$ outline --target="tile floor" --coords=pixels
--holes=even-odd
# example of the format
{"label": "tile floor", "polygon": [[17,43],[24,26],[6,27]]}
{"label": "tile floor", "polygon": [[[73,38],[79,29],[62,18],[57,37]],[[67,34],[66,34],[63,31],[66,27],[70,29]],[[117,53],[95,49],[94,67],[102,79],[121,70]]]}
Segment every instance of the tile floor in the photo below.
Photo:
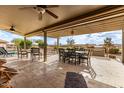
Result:
{"label": "tile floor", "polygon": [[[64,83],[66,72],[70,71],[73,72],[81,73],[85,77],[88,87],[93,88],[100,88],[119,87],[124,87],[124,79],[123,81],[124,75],[124,67],[121,63],[116,61],[117,60],[111,60],[107,58],[97,57],[92,57],[91,61],[92,65],[92,67],[94,71],[90,71],[85,64],[77,65],[77,66],[65,63],[59,62],[58,59],[58,55],[48,56],[48,60],[47,62],[43,62],[42,60],[34,62],[30,61],[30,59],[23,59],[23,60],[15,58],[11,59],[12,60],[8,59],[6,60],[8,61],[6,65],[9,67],[10,67],[14,68],[18,70],[18,75],[14,76],[11,81],[10,83],[15,87],[20,88],[62,88],[64,87]],[[90,77],[93,76],[94,76],[94,78]]]}

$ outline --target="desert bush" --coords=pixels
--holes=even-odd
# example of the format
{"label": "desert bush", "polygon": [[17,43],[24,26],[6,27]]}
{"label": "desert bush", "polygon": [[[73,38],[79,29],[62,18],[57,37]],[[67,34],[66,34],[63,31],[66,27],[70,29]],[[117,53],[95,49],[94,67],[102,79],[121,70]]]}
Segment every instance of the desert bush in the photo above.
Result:
{"label": "desert bush", "polygon": [[111,48],[110,50],[109,48],[109,53],[112,54],[118,54],[119,53],[119,49],[117,48]]}

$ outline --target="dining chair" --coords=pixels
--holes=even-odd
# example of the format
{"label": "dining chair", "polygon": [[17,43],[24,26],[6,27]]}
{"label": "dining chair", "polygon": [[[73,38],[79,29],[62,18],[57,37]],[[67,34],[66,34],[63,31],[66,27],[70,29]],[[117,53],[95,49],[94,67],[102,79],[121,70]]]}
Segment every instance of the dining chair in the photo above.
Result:
{"label": "dining chair", "polygon": [[65,50],[63,53],[63,58],[62,59],[65,64],[67,60],[68,64],[70,60],[70,56],[68,55],[70,55],[68,51],[69,50]]}
{"label": "dining chair", "polygon": [[80,54],[79,59],[79,65],[81,63],[85,63],[85,59],[88,67],[89,64],[91,55],[90,54],[90,50],[89,49],[85,49],[84,52],[85,53]]}
{"label": "dining chair", "polygon": [[59,48],[59,59],[60,61],[63,60],[64,54],[64,49],[63,48]]}
{"label": "dining chair", "polygon": [[64,57],[64,64],[66,61],[70,64],[75,64],[76,65],[78,63],[79,59],[75,49],[67,49],[68,52],[65,52]]}
{"label": "dining chair", "polygon": [[42,55],[40,52],[40,48],[31,48],[31,55],[32,61],[33,61],[35,57],[36,59],[37,55],[39,60]]}
{"label": "dining chair", "polygon": [[28,52],[26,50],[19,48],[21,49],[17,50],[18,57],[19,59],[21,55],[21,60],[25,55],[27,59],[28,57]]}
{"label": "dining chair", "polygon": [[85,51],[85,49],[84,48],[80,48],[79,51]]}
{"label": "dining chair", "polygon": [[68,51],[69,63],[73,63],[72,64],[74,63],[76,66],[76,62],[77,56],[75,50],[76,49],[69,49]]}

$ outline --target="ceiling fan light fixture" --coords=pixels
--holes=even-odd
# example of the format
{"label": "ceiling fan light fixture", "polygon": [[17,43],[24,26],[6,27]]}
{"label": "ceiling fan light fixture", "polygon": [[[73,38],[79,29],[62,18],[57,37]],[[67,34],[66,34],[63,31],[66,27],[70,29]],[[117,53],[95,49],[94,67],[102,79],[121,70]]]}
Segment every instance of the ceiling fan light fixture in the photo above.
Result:
{"label": "ceiling fan light fixture", "polygon": [[75,29],[72,29],[71,31],[71,35],[74,35],[75,33]]}
{"label": "ceiling fan light fixture", "polygon": [[10,29],[11,32],[15,32],[14,26],[13,25]]}
{"label": "ceiling fan light fixture", "polygon": [[42,10],[41,11],[43,15],[45,13],[45,9],[41,8]]}
{"label": "ceiling fan light fixture", "polygon": [[42,17],[45,12],[45,9],[41,8],[40,7],[39,14],[39,20],[42,20]]}
{"label": "ceiling fan light fixture", "polygon": [[40,12],[39,15],[39,20],[42,20],[42,12]]}
{"label": "ceiling fan light fixture", "polygon": [[45,9],[44,9],[40,7],[39,7],[35,9],[37,10],[37,12],[41,13],[41,11],[43,15],[45,13]]}

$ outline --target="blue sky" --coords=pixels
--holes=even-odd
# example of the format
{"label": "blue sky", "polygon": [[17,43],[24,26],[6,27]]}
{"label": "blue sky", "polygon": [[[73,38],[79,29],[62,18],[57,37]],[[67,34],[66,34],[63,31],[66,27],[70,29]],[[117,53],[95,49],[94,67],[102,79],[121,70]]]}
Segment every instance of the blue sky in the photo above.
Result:
{"label": "blue sky", "polygon": [[[104,43],[104,39],[107,37],[111,37],[112,38],[112,42],[116,44],[121,44],[122,42],[122,31],[120,30],[117,31],[103,32],[98,33],[88,34],[83,35],[73,36],[73,39],[75,39],[76,44],[103,44]],[[60,42],[63,44],[65,44],[67,39],[68,38],[70,37],[64,37],[62,38],[61,38]],[[71,35],[70,39],[72,37]]]}
{"label": "blue sky", "polygon": [[[107,37],[111,37],[113,42],[113,43],[117,44],[121,44],[122,40],[122,34],[121,30],[116,31],[104,32],[103,32],[91,34],[79,35],[71,37],[73,36],[63,37],[60,38],[60,43],[62,44],[66,44],[66,42],[67,38],[71,38],[75,39],[76,44],[103,44],[105,38]],[[0,31],[0,39],[6,40],[6,41],[10,42],[15,38],[23,38],[23,37],[18,35],[3,31]],[[56,40],[57,39],[49,38],[48,39],[48,44],[55,44]],[[43,39],[43,37],[33,36],[35,37],[33,37],[27,38],[31,40]]]}

